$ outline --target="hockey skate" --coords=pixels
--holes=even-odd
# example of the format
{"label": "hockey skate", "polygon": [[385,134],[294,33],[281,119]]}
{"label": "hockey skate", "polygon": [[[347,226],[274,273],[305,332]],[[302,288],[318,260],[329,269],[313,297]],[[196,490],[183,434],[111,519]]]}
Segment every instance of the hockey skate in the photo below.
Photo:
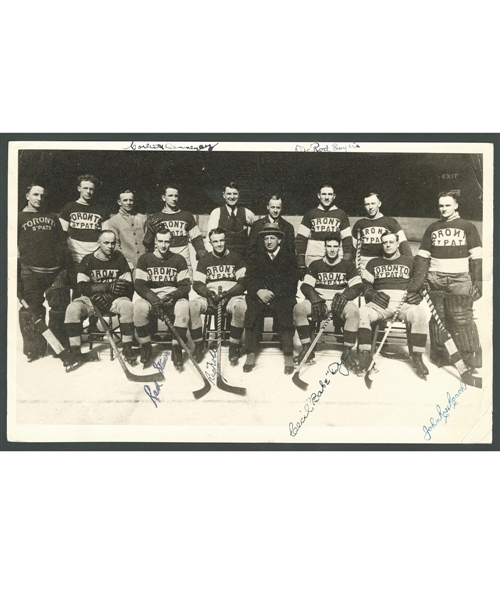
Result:
{"label": "hockey skate", "polygon": [[345,365],[349,372],[356,374],[361,373],[360,366],[355,358],[352,353],[352,349],[346,347],[343,351],[341,358],[341,362]]}
{"label": "hockey skate", "polygon": [[238,360],[240,356],[240,346],[236,344],[230,343],[229,346],[229,361],[232,366],[236,366],[238,362]]}
{"label": "hockey skate", "polygon": [[358,368],[360,373],[366,371],[370,366],[373,357],[372,353],[368,350],[363,350],[360,354],[360,358],[358,364]]}
{"label": "hockey skate", "polygon": [[177,344],[173,344],[172,347],[172,353],[171,353],[173,365],[177,371],[182,372],[183,368],[183,363],[182,348],[181,346]]}
{"label": "hockey skate", "polygon": [[423,364],[422,353],[420,352],[414,352],[412,355],[412,363],[416,373],[418,377],[422,378],[422,379],[426,380],[426,378],[429,373],[428,369],[424,363]]}
{"label": "hockey skate", "polygon": [[99,360],[99,354],[97,349],[92,350],[84,353],[81,352],[81,346],[71,346],[69,350],[64,351],[65,357],[60,356],[63,360],[63,364],[67,373],[75,370],[83,364],[87,362],[91,362]]}
{"label": "hockey skate", "polygon": [[143,344],[142,343],[141,348],[140,361],[144,368],[149,367],[151,363],[153,351],[151,342],[147,342]]}
{"label": "hockey skate", "polygon": [[204,354],[204,342],[202,341],[196,341],[193,353],[193,359],[199,364],[203,360]]}
{"label": "hockey skate", "polygon": [[[294,364],[298,366],[299,365],[301,364],[308,350],[311,345],[310,343],[305,343],[300,353],[295,357],[293,359]],[[314,349],[310,354],[305,364],[313,364],[314,362],[315,354]]]}
{"label": "hockey skate", "polygon": [[133,365],[137,364],[137,356],[135,350],[133,349],[132,342],[124,342],[122,348],[122,354],[124,358],[129,364]]}

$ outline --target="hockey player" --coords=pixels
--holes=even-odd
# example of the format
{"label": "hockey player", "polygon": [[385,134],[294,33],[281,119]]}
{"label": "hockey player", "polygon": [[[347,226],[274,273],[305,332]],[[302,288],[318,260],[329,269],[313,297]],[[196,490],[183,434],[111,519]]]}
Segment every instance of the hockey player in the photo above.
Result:
{"label": "hockey player", "polygon": [[237,206],[239,198],[239,186],[234,182],[229,182],[223,188],[223,197],[225,202],[224,206],[216,208],[211,212],[208,223],[208,231],[218,228],[223,230],[226,236],[226,247],[228,250],[235,251],[245,260],[246,258],[249,230],[255,220],[255,216],[252,211],[244,207]]}
{"label": "hockey player", "polygon": [[146,249],[142,242],[145,231],[146,215],[134,211],[134,194],[130,189],[126,189],[120,193],[117,201],[119,208],[119,212],[111,217],[105,224],[106,228],[114,232],[116,236],[116,250],[122,252],[132,269],[136,267],[139,256],[145,253]]}
{"label": "hockey player", "polygon": [[[412,256],[411,248],[403,230],[396,219],[384,216],[380,210],[382,203],[380,199],[380,194],[371,191],[364,200],[364,205],[367,216],[357,221],[352,228],[352,234],[354,246],[359,255],[360,260],[358,266],[362,275],[367,263],[370,259],[381,255],[382,248],[381,235],[386,232],[391,232],[396,234],[399,242],[399,251],[402,256]],[[361,245],[359,251],[356,247],[359,242]]]}
{"label": "hockey player", "polygon": [[[44,302],[46,296],[49,307],[49,327],[63,345],[68,345],[64,324],[64,315],[70,300],[70,294],[67,278],[68,257],[65,237],[56,213],[44,212],[45,196],[45,189],[41,186],[33,184],[28,186],[25,196],[28,203],[18,216],[18,249],[19,259],[18,290],[33,312],[35,319],[41,318],[45,321],[45,311]],[[23,351],[30,362],[45,356],[47,345],[44,337],[33,329],[34,323],[27,309],[21,308],[19,314],[20,325],[24,343]]]}
{"label": "hockey player", "polygon": [[[139,257],[135,275],[135,290],[141,298],[136,300],[134,306],[134,323],[141,347],[141,362],[145,367],[151,362],[152,354],[151,334],[156,330],[156,324],[153,320],[164,320],[165,316],[174,316],[174,326],[176,331],[183,340],[187,342],[187,333],[189,317],[188,296],[191,288],[187,264],[185,258],[179,253],[173,253],[170,249],[174,237],[168,228],[164,226],[155,235],[155,252],[148,252]],[[174,337],[172,343],[172,360],[175,368],[181,372],[183,365],[182,348]]]}
{"label": "hockey player", "polygon": [[94,198],[98,181],[93,175],[83,175],[78,178],[78,190],[80,197],[75,201],[67,203],[61,211],[59,217],[63,230],[68,234],[68,246],[70,250],[75,268],[75,274],[83,257],[96,251],[99,247],[98,241],[104,221],[109,217],[108,211],[101,205],[94,202]]}
{"label": "hockey player", "polygon": [[254,369],[259,336],[263,316],[269,313],[274,317],[282,342],[282,348],[285,359],[285,374],[290,374],[294,372],[293,359],[293,309],[296,303],[296,294],[299,275],[296,256],[281,249],[281,244],[284,234],[276,223],[268,223],[260,233],[264,240],[265,250],[254,256],[247,266],[246,284],[247,288],[247,310],[245,320],[245,332],[247,357],[243,369],[246,373]]}
{"label": "hockey player", "polygon": [[[399,251],[399,244],[397,233],[387,232],[381,235],[383,255],[369,260],[364,271],[365,296],[366,304],[359,309],[359,317],[358,342],[361,353],[359,365],[361,371],[365,371],[369,368],[372,358],[371,347],[372,333],[371,324],[384,319],[391,319],[405,294],[413,275],[413,258],[408,256],[402,256]],[[421,304],[422,298],[417,292],[408,293],[399,314],[398,319],[411,325],[411,330],[408,341],[411,348],[412,363],[418,376],[425,379],[429,372],[422,359],[425,348],[427,337],[428,318],[425,310]]]}
{"label": "hockey player", "polygon": [[[245,290],[244,280],[246,271],[246,267],[239,254],[225,248],[225,233],[220,229],[212,229],[208,235],[213,251],[201,258],[195,271],[193,289],[199,296],[189,302],[191,337],[195,345],[194,357],[197,362],[201,362],[203,355],[203,345],[202,326],[200,314],[206,313],[207,309],[217,311],[219,299],[223,302],[226,311],[231,317],[229,348],[229,360],[232,365],[236,365],[241,352],[241,342],[247,306],[243,295]],[[218,288],[222,286],[222,293],[219,297]]]}
{"label": "hockey player", "polygon": [[116,244],[116,238],[114,232],[104,229],[100,234],[98,240],[98,250],[84,257],[80,263],[77,278],[80,295],[67,307],[65,322],[70,344],[71,362],[77,363],[81,354],[81,345],[82,323],[88,317],[95,315],[94,305],[102,312],[110,312],[119,316],[123,344],[122,349],[124,358],[130,362],[135,362],[135,355],[132,345],[134,331],[133,320],[133,305],[131,300],[133,293],[133,288],[130,268],[124,256],[115,250]]}
{"label": "hockey player", "polygon": [[143,239],[143,243],[148,252],[153,252],[155,248],[155,237],[156,233],[166,227],[171,233],[171,238],[170,252],[181,255],[185,260],[188,268],[190,281],[194,278],[188,243],[190,242],[195,250],[197,260],[207,253],[201,233],[193,215],[187,211],[179,209],[178,205],[179,199],[178,187],[168,184],[163,187],[162,199],[166,206],[161,211],[149,216],[146,222],[146,231]]}
{"label": "hockey player", "polygon": [[[452,336],[463,360],[471,372],[482,365],[482,353],[477,328],[473,320],[473,302],[482,297],[482,246],[480,236],[474,224],[461,218],[458,212],[458,197],[453,191],[440,194],[439,202],[440,220],[430,225],[425,232],[415,260],[415,278],[408,290],[419,291],[426,280],[430,289],[429,295],[445,327]],[[444,345],[445,339],[435,320],[431,318],[429,325],[431,348],[431,360],[439,367],[453,363]]]}
{"label": "hockey player", "polygon": [[304,216],[295,239],[298,262],[301,279],[303,278],[309,265],[315,260],[321,260],[324,255],[324,240],[335,233],[340,233],[344,260],[352,261],[354,253],[350,224],[347,214],[336,206],[334,202],[336,197],[333,186],[325,184],[320,187],[318,194],[319,206],[307,212]]}
{"label": "hockey player", "polygon": [[293,254],[295,253],[295,233],[293,225],[286,220],[281,215],[283,204],[282,199],[277,195],[272,195],[267,204],[268,215],[254,222],[250,230],[248,241],[247,258],[249,259],[256,254],[258,249],[264,250],[264,243],[259,233],[263,230],[266,223],[277,223],[284,234],[282,245],[283,249]]}
{"label": "hockey player", "polygon": [[[353,263],[340,258],[339,254],[340,246],[340,236],[334,236],[324,240],[325,255],[323,259],[312,262],[308,267],[301,290],[306,299],[295,306],[293,312],[294,324],[303,347],[301,353],[293,360],[297,364],[301,363],[311,344],[309,318],[318,323],[327,318],[328,310],[332,311],[333,315],[344,321],[344,348],[342,356],[342,360],[350,371],[357,372],[358,368],[357,362],[351,351],[356,342],[359,320],[358,304],[352,301],[363,292],[363,286],[361,278],[357,273]],[[308,358],[314,359],[314,350]],[[327,307],[327,301],[332,303]]]}

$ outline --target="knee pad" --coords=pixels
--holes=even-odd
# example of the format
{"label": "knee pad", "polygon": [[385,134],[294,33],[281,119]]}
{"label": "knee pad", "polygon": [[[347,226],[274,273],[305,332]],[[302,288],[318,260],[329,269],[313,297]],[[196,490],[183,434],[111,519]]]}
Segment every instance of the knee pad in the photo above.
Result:
{"label": "knee pad", "polygon": [[460,353],[471,354],[479,353],[481,349],[477,328],[473,320],[473,300],[472,296],[462,295],[455,295],[449,294],[444,299],[444,306],[447,322],[447,327],[455,342]]}

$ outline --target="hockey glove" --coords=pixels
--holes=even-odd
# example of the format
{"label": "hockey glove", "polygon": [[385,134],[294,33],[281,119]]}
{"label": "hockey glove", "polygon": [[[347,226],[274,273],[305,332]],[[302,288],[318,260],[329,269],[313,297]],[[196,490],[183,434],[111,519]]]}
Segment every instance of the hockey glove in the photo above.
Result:
{"label": "hockey glove", "polygon": [[106,312],[110,310],[113,301],[113,297],[111,293],[107,292],[99,292],[92,295],[91,300],[101,312]]}
{"label": "hockey glove", "polygon": [[208,303],[208,307],[212,310],[216,311],[218,307],[219,298],[218,294],[215,291],[211,290],[208,293],[208,298],[207,296]]}
{"label": "hockey glove", "polygon": [[343,312],[346,305],[348,301],[342,294],[336,294],[332,300],[331,305],[331,310],[332,314],[338,317],[342,317]]}
{"label": "hockey glove", "polygon": [[129,296],[131,291],[131,283],[125,280],[121,279],[115,279],[110,285],[110,289],[111,293],[115,295],[116,297]]}
{"label": "hockey glove", "polygon": [[173,295],[174,294],[167,294],[166,296],[162,298],[162,303],[164,307],[169,309],[173,309],[175,303],[175,299]]}
{"label": "hockey glove", "polygon": [[425,258],[421,256],[417,255],[414,260],[413,265],[413,276],[407,288],[407,293],[415,292],[421,289],[427,278],[430,263],[430,259]]}
{"label": "hockey glove", "polygon": [[470,261],[472,285],[472,293],[473,301],[479,300],[482,296],[482,259],[475,259]]}
{"label": "hockey glove", "polygon": [[376,291],[372,288],[365,291],[365,298],[367,302],[372,302],[380,307],[384,309],[388,307],[390,299],[390,296],[384,292],[380,291]]}
{"label": "hockey glove", "polygon": [[222,308],[224,309],[229,301],[230,299],[229,295],[227,291],[223,291],[220,295],[219,297],[222,302]]}
{"label": "hockey glove", "polygon": [[312,320],[316,322],[320,322],[327,318],[327,314],[328,314],[325,300],[320,300],[311,304],[311,316]]}
{"label": "hockey glove", "polygon": [[421,303],[422,299],[422,297],[419,292],[411,292],[407,294],[406,301],[409,304],[417,305]]}
{"label": "hockey glove", "polygon": [[155,235],[161,230],[167,226],[164,223],[164,219],[159,215],[153,215],[148,221],[146,225],[149,230]]}

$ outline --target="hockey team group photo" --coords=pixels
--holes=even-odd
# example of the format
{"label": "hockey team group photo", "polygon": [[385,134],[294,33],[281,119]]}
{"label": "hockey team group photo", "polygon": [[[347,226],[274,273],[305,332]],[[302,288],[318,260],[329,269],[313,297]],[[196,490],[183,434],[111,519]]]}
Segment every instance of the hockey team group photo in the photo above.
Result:
{"label": "hockey team group photo", "polygon": [[351,151],[319,152],[271,151],[264,142],[253,150],[236,150],[208,144],[201,149],[138,150],[101,147],[89,149],[44,148],[19,150],[16,154],[17,179],[8,186],[18,194],[9,198],[9,208],[17,201],[17,272],[14,277],[17,309],[10,305],[16,378],[15,425],[57,427],[51,440],[84,440],[78,426],[121,427],[113,433],[89,433],[89,440],[159,441],[458,442],[488,431],[489,394],[484,395],[485,379],[491,376],[491,299],[483,288],[486,279],[491,284],[491,256],[483,225],[490,181],[484,154],[448,145],[444,150],[381,151],[356,143]]}

